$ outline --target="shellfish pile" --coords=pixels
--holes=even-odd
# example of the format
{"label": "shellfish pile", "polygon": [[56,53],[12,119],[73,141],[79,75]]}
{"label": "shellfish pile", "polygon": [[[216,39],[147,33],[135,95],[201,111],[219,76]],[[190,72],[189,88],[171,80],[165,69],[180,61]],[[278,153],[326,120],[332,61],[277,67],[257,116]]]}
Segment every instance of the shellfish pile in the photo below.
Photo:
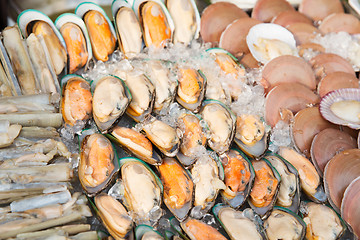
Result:
{"label": "shellfish pile", "polygon": [[[339,1],[302,1],[298,11],[285,0],[258,0],[250,14],[228,2],[219,2],[209,5],[200,15],[194,0],[137,0],[133,1],[115,0],[112,5],[112,22],[100,6],[89,2],[81,3],[74,12],[60,15],[54,23],[44,14],[35,10],[26,10],[19,15],[17,25],[4,29],[1,34],[0,103],[0,158],[1,193],[4,197],[0,227],[4,232],[0,238],[39,239],[62,236],[66,239],[91,239],[96,237],[124,239],[357,239],[360,235],[359,191],[360,177],[360,90],[357,76],[360,65],[360,21],[352,15],[345,13]],[[94,231],[89,231],[89,225],[73,231],[63,224],[80,220],[88,216]],[[338,53],[339,38],[352,45],[350,53]],[[57,215],[43,212],[54,205],[59,207]],[[19,218],[28,225],[20,230]],[[91,218],[89,205],[97,217]],[[38,225],[29,228],[30,219]],[[87,197],[80,196],[79,187]],[[50,175],[55,167],[58,174]]]}

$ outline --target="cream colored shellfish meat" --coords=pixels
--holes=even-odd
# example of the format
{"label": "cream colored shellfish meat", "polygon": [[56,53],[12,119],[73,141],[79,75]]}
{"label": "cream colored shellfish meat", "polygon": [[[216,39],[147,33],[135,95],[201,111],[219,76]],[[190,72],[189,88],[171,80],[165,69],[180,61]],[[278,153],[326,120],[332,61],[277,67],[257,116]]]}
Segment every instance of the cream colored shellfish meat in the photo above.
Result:
{"label": "cream colored shellfish meat", "polygon": [[238,211],[235,210],[229,207],[225,207],[227,208],[222,208],[219,212],[218,216],[222,223],[225,227],[226,231],[232,240],[261,240],[262,236],[258,233],[256,225],[249,219],[245,217],[244,216],[242,212]]}
{"label": "cream colored shellfish meat", "polygon": [[165,239],[158,234],[152,231],[150,231],[146,232],[142,237],[141,240],[162,240]]}
{"label": "cream colored shellfish meat", "polygon": [[124,184],[125,194],[125,198],[127,199],[127,203],[134,214],[135,222],[140,221],[149,220],[149,213],[152,209],[160,204],[161,200],[161,191],[156,182],[155,178],[147,168],[140,163],[130,162],[123,166],[121,171],[122,175],[122,179]]}
{"label": "cream colored shellfish meat", "polygon": [[303,218],[303,219],[307,225],[307,231],[306,235],[307,239],[328,240],[333,240],[337,239],[340,234],[343,230],[343,228],[339,218],[335,212],[330,208],[321,204],[311,203],[306,204],[307,212],[307,216]]}
{"label": "cream colored shellfish meat", "polygon": [[264,224],[266,231],[267,236],[269,240],[287,239],[300,240],[302,235],[303,227],[295,217],[285,212],[276,209],[272,211],[272,212],[268,219],[266,220]]}
{"label": "cream colored shellfish meat", "polygon": [[348,100],[346,101],[341,101],[333,103],[330,108],[333,113],[338,117],[344,120],[355,123],[360,123],[360,102],[355,100]]}
{"label": "cream colored shellfish meat", "polygon": [[195,197],[194,206],[202,206],[203,210],[205,208],[207,203],[214,201],[218,193],[219,189],[225,189],[226,187],[223,181],[219,179],[218,167],[215,161],[209,157],[205,156],[197,160],[192,169],[191,172],[195,186]]}
{"label": "cream colored shellfish meat", "polygon": [[281,178],[280,186],[278,194],[277,202],[280,206],[287,207],[291,206],[293,201],[293,198],[296,192],[297,186],[297,182],[296,177],[293,173],[289,172],[289,171],[285,164],[280,160],[276,157],[268,156],[266,158],[278,172],[280,174]]}

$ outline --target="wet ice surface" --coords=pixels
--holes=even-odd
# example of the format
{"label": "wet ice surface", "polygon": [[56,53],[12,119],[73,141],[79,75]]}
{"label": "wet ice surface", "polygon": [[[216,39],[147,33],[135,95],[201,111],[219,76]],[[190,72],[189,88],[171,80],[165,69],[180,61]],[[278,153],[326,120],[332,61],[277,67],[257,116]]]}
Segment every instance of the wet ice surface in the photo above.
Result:
{"label": "wet ice surface", "polygon": [[282,121],[279,121],[271,131],[270,142],[269,147],[268,149],[273,152],[277,153],[279,151],[279,147],[283,146],[284,147],[289,147],[293,146],[291,135],[290,136],[291,132],[290,125]]}
{"label": "wet ice surface", "polygon": [[360,34],[355,35],[351,35],[345,32],[341,32],[337,33],[333,33],[325,34],[324,36],[318,35],[311,41],[313,42],[322,45],[327,53],[333,53],[339,55],[348,60],[352,64],[355,71],[359,71],[360,67]]}

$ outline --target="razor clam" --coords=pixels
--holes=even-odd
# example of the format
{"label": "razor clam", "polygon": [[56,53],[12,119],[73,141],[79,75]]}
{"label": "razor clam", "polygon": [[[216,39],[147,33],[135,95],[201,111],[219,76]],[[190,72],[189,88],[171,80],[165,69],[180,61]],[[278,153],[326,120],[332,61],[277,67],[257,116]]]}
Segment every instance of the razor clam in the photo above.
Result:
{"label": "razor clam", "polygon": [[11,86],[10,86],[8,78],[2,65],[1,63],[0,66],[0,97],[5,97],[11,96],[13,95],[12,92]]}
{"label": "razor clam", "polygon": [[287,209],[279,207],[274,207],[274,208],[270,215],[264,222],[264,227],[266,231],[267,238],[270,240],[287,239],[300,240],[304,239],[306,231],[306,224],[296,213],[292,212]]}
{"label": "razor clam", "polygon": [[90,197],[95,195],[109,185],[116,174],[119,171],[118,160],[115,152],[110,141],[104,136],[97,133],[85,136],[81,143],[80,154],[79,171],[78,169],[80,182],[84,190]]}
{"label": "razor clam", "polygon": [[117,31],[118,37],[118,42],[121,50],[125,55],[126,57],[130,58],[137,54],[141,52],[143,46],[142,41],[142,30],[139,22],[134,11],[133,10],[131,5],[127,1],[121,0],[115,0],[112,4],[112,13],[114,17],[115,26]]}
{"label": "razor clam", "polygon": [[55,22],[56,27],[58,28],[63,37],[66,44],[67,50],[69,57],[69,61],[68,70],[69,74],[72,74],[80,69],[84,67],[86,69],[89,62],[92,58],[92,49],[89,36],[85,24],[81,18],[74,14],[70,13],[64,13],[57,18]]}
{"label": "razor clam", "polygon": [[177,130],[162,121],[158,120],[154,117],[150,116],[148,119],[141,124],[143,130],[148,139],[165,155],[169,157],[174,157],[178,153],[180,142],[178,135]]}
{"label": "razor clam", "polygon": [[295,167],[293,166],[287,161],[278,155],[270,152],[268,152],[264,158],[268,160],[271,164],[277,171],[280,175],[281,179],[276,205],[289,209],[293,212],[297,213],[300,205],[300,184],[299,175]]}
{"label": "razor clam", "polygon": [[43,38],[38,38],[33,32],[27,37],[26,41],[28,49],[29,56],[32,62],[34,69],[34,74],[35,74],[40,91],[44,93],[60,93],[60,88],[59,83],[56,75],[52,67],[50,62],[47,61],[47,56],[45,52],[46,48],[47,47],[43,48],[44,44],[45,44]]}
{"label": "razor clam", "polygon": [[44,47],[49,53],[49,57],[51,60],[51,65],[57,75],[64,71],[67,62],[67,58],[66,45],[61,35],[49,17],[41,12],[33,9],[29,9],[22,12],[18,17],[17,22],[20,29],[24,37],[28,37],[32,33],[45,42]]}
{"label": "razor clam", "polygon": [[198,112],[205,94],[206,82],[206,78],[200,70],[196,70],[192,68],[178,68],[178,79],[179,85],[177,90],[177,94],[176,98],[179,104],[193,112]]}
{"label": "razor clam", "polygon": [[114,125],[117,120],[121,117],[126,110],[132,99],[131,94],[122,80],[114,76],[109,75],[104,77],[97,81],[93,95],[92,108],[93,106],[93,117],[97,126],[101,132],[105,132]]}
{"label": "razor clam", "polygon": [[137,224],[145,224],[154,225],[162,215],[161,205],[161,201],[163,190],[163,186],[160,180],[146,164],[140,160],[135,158],[124,158],[120,159],[122,182],[124,193],[124,203],[128,210],[132,213],[131,216],[133,220]]}
{"label": "razor clam", "polygon": [[111,235],[116,239],[125,239],[129,234],[132,229],[132,224],[133,226],[132,220],[124,206],[118,201],[111,196],[105,193],[101,193],[94,198],[95,206],[96,204],[96,209],[95,209],[97,213],[100,217],[104,225]]}
{"label": "razor clam", "polygon": [[192,210],[192,217],[197,218],[196,213],[196,209],[202,213],[206,213],[214,205],[216,197],[217,197],[219,190],[224,190],[226,187],[223,181],[224,171],[220,163],[218,166],[218,164],[211,154],[203,156],[197,159],[197,160],[193,165],[191,169],[191,173],[193,181],[195,185],[194,194],[194,207]]}
{"label": "razor clam", "polygon": [[61,113],[56,113],[40,111],[36,112],[15,113],[1,114],[0,115],[0,121],[3,120],[7,120],[12,124],[19,124],[25,127],[37,126],[38,127],[53,127],[57,128],[61,126],[62,124],[62,117]]}
{"label": "razor clam", "polygon": [[342,223],[335,211],[325,205],[311,202],[302,202],[300,209],[302,216],[303,214],[303,219],[307,226],[306,231],[306,239],[326,239],[333,240],[338,239],[342,235],[345,230],[345,228]]}
{"label": "razor clam", "polygon": [[182,137],[180,146],[180,150],[177,154],[178,159],[184,166],[188,166],[192,164],[196,161],[196,156],[198,152],[202,150],[206,143],[206,137],[204,132],[200,123],[200,119],[196,116],[191,114],[182,114],[178,119],[178,128],[182,133]]}
{"label": "razor clam", "polygon": [[187,217],[188,213],[192,206],[194,186],[194,184],[190,176],[185,170],[175,159],[167,157],[163,159],[163,163],[158,166],[158,171],[160,175],[161,180],[164,185],[164,202],[167,207],[172,213],[179,221],[183,221]]}
{"label": "razor clam", "polygon": [[282,157],[295,167],[299,174],[300,182],[301,187],[305,194],[313,200],[317,202],[325,202],[327,198],[320,180],[320,177],[317,172],[313,164],[306,158],[293,149],[285,147],[281,147],[279,153],[280,156]]}
{"label": "razor clam", "polygon": [[35,94],[39,91],[36,85],[36,81],[30,59],[26,49],[23,43],[23,39],[21,37],[20,32],[17,26],[12,26],[14,27],[9,27],[5,28],[2,32],[4,45],[11,61],[14,72],[16,76],[21,89],[22,94],[26,95],[29,94]]}
{"label": "razor clam", "polygon": [[65,123],[72,126],[78,121],[85,121],[89,119],[91,115],[92,111],[92,97],[89,84],[86,80],[81,77],[77,75],[67,75],[61,80],[62,90],[62,96],[63,94],[61,105],[61,112],[63,116]]}
{"label": "razor clam", "polygon": [[225,190],[221,191],[222,199],[233,208],[240,208],[243,204],[247,198],[250,193],[253,183],[255,177],[255,173],[252,165],[250,161],[242,154],[236,150],[232,149],[227,152],[219,156],[222,163],[224,170],[224,181],[226,186]]}
{"label": "razor clam", "polygon": [[257,115],[241,114],[243,115],[237,116],[236,123],[236,130],[234,141],[240,149],[250,157],[259,157],[266,151],[267,147],[267,134],[265,130],[265,125],[260,119]]}
{"label": "razor clam", "polygon": [[180,42],[188,45],[193,39],[197,39],[199,37],[200,27],[200,15],[197,8],[196,4],[194,0],[166,0],[166,6],[174,22],[174,26],[176,30],[174,33],[173,42],[176,43]]}
{"label": "razor clam", "polygon": [[210,138],[208,142],[209,147],[219,154],[223,153],[228,150],[232,141],[234,134],[235,127],[235,123],[236,119],[234,115],[228,107],[222,103],[214,100],[204,100],[203,105],[201,112],[202,119],[205,121],[208,126],[210,133]]}
{"label": "razor clam", "polygon": [[162,159],[153,147],[152,143],[142,134],[138,132],[131,128],[116,126],[110,133],[111,138],[113,139],[122,146],[128,150],[137,157],[149,164],[153,165],[162,164]]}
{"label": "razor clam", "polygon": [[135,238],[141,240],[164,240],[164,239],[160,233],[151,227],[147,225],[138,225],[135,229]]}
{"label": "razor clam", "polygon": [[203,239],[222,240],[226,240],[226,239],[220,232],[210,225],[207,224],[199,220],[195,219],[193,219],[189,217],[186,221],[180,223],[181,227],[189,237],[192,240]]}
{"label": "razor clam", "polygon": [[218,204],[214,206],[212,211],[217,219],[221,224],[230,238],[230,239],[235,240],[247,239],[250,240],[261,240],[266,239],[262,233],[263,231],[261,223],[261,219],[259,217],[252,209],[248,208],[241,211],[237,211],[232,208],[222,204]]}
{"label": "razor clam", "polygon": [[133,6],[133,8],[140,22],[140,24],[143,30],[143,35],[145,44],[147,47],[152,46],[159,48],[164,47],[166,42],[172,40],[173,36],[174,28],[174,24],[172,19],[168,11],[162,1],[158,0],[135,0]]}
{"label": "razor clam", "polygon": [[90,2],[83,2],[76,7],[75,14],[84,20],[84,22],[88,31],[94,57],[98,60],[105,62],[110,58],[108,56],[114,52],[116,44],[116,34],[113,26],[110,20],[107,16],[104,10],[98,5],[94,3]]}
{"label": "razor clam", "polygon": [[248,202],[255,212],[261,216],[262,218],[266,218],[270,213],[277,199],[278,191],[280,184],[281,178],[279,174],[265,158],[260,160],[253,160],[252,163],[255,173],[255,178],[254,183],[249,196]]}
{"label": "razor clam", "polygon": [[22,126],[17,124],[11,124],[10,126],[10,122],[6,120],[4,121],[0,121],[0,148],[6,147],[11,145],[15,139],[19,134],[22,128]]}
{"label": "razor clam", "polygon": [[160,112],[164,112],[168,109],[170,105],[174,100],[176,93],[175,93],[178,83],[174,80],[172,75],[167,67],[160,61],[153,60],[148,62],[147,61],[147,66],[150,80],[153,84],[155,88],[155,94],[154,107],[153,112],[160,115]]}
{"label": "razor clam", "polygon": [[132,96],[132,100],[126,112],[132,118],[137,122],[141,122],[150,115],[152,110],[155,97],[155,91],[154,87],[148,78],[143,74],[136,71],[132,71],[126,74],[125,83],[129,89]]}

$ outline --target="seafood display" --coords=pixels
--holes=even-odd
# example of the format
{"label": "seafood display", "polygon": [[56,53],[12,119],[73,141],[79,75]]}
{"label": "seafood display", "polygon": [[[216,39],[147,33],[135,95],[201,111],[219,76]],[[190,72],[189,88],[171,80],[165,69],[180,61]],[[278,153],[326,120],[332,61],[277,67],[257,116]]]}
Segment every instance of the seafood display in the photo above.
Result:
{"label": "seafood display", "polygon": [[37,10],[27,9],[20,14],[16,24],[1,31],[0,42],[0,239],[205,239],[314,239],[355,240],[360,238],[359,219],[360,155],[360,60],[360,19],[346,11],[339,0],[303,1],[295,6],[284,0],[257,0],[252,9],[243,9],[234,1],[212,3],[199,13],[199,3],[192,0],[114,0],[111,7],[111,16],[94,2],[79,3],[74,13],[64,13],[53,20]]}

